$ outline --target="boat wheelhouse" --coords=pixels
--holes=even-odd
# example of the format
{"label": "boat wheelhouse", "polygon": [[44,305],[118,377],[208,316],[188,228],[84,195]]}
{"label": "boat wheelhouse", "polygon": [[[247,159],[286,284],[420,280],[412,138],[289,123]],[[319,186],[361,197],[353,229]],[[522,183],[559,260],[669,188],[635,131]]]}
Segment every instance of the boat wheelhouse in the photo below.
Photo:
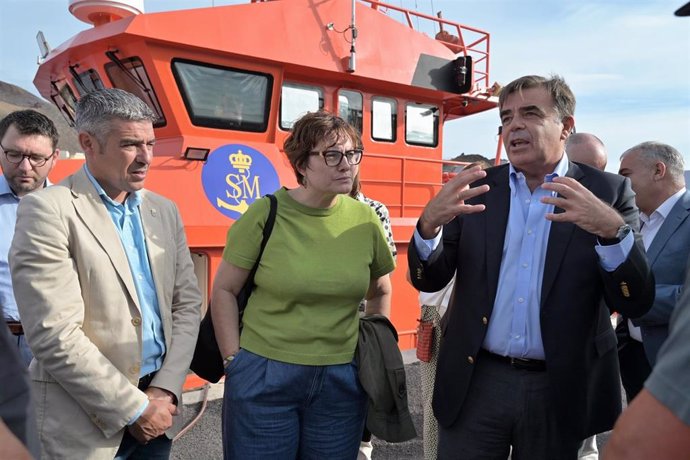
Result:
{"label": "boat wheelhouse", "polygon": [[[149,104],[158,116],[154,126],[157,141],[146,187],[174,200],[181,211],[200,286],[207,301],[213,275],[220,260],[228,228],[254,200],[283,186],[296,187],[294,175],[281,147],[295,119],[308,111],[323,109],[338,113],[362,132],[365,156],[360,168],[363,192],[388,206],[398,253],[398,267],[392,275],[394,286],[392,320],[398,329],[401,349],[416,347],[417,293],[406,281],[407,246],[422,208],[441,186],[443,159],[442,140],[445,123],[495,108],[497,102],[489,78],[490,36],[484,31],[374,0],[253,0],[244,4],[155,13],[143,13],[143,1],[105,1],[71,0],[70,11],[78,18],[93,25],[50,52],[47,48],[34,81],[41,94],[54,102],[68,120],[73,121],[76,101],[84,94],[102,87],[118,87],[136,94]],[[57,181],[79,168],[84,160],[72,158],[58,162],[50,180]],[[418,29],[420,21],[432,25],[434,37]]]}

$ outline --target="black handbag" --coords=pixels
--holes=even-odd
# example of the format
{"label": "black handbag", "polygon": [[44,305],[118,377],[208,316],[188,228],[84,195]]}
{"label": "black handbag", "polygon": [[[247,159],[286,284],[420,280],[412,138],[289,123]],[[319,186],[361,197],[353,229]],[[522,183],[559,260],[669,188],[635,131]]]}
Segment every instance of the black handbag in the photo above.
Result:
{"label": "black handbag", "polygon": [[[212,318],[210,302],[206,313],[200,324],[199,334],[190,367],[192,371],[200,377],[210,382],[217,383],[224,374],[223,359],[220,352],[216,338]],[[242,317],[250,295],[254,287],[254,278],[265,247],[273,229],[277,210],[277,201],[274,195],[269,194],[265,196],[270,200],[270,207],[269,214],[263,229],[263,237],[257,259],[244,285],[237,296],[240,332],[242,328]]]}

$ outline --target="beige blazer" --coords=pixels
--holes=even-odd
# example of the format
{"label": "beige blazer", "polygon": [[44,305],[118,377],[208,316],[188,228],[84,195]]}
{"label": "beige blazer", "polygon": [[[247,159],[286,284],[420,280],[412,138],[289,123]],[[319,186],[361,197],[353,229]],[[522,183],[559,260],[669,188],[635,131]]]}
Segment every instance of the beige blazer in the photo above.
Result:
{"label": "beige blazer", "polygon": [[[26,336],[36,359],[31,363],[30,372],[36,397],[39,432],[44,455],[48,458],[85,459],[113,459],[126,426],[146,400],[145,394],[137,388],[140,370],[142,344],[141,311],[128,261],[116,229],[106,208],[83,169],[61,183],[24,197],[18,209],[16,230],[10,253],[10,265],[15,293]],[[180,216],[174,202],[144,190],[140,210],[151,267],[158,297],[167,351],[161,368],[151,385],[172,391],[182,406],[181,392],[196,341],[200,316],[201,298]]]}

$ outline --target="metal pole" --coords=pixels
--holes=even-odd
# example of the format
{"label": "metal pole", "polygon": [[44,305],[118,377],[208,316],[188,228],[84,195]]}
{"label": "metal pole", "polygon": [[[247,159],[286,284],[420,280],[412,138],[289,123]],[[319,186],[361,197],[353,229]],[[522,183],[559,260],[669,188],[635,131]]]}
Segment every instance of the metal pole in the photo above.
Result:
{"label": "metal pole", "polygon": [[351,14],[352,18],[350,27],[352,36],[350,54],[347,72],[351,73],[355,72],[356,68],[356,55],[355,44],[357,36],[356,20],[355,11],[355,6],[356,0],[352,0],[351,4],[352,8]]}

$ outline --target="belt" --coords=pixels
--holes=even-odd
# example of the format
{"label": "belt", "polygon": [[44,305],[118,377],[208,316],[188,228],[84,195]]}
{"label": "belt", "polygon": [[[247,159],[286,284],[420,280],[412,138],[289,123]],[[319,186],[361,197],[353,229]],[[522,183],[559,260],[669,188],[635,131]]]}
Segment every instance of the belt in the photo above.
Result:
{"label": "belt", "polygon": [[18,321],[7,320],[6,322],[11,334],[16,335],[14,336],[24,335],[22,324]]}
{"label": "belt", "polygon": [[517,358],[495,354],[481,348],[478,356],[500,362],[508,364],[514,368],[523,370],[534,371],[546,371],[546,364],[544,360],[531,359],[525,358]]}
{"label": "belt", "polygon": [[148,388],[151,383],[157,372],[157,371],[151,373],[144,376],[139,379],[138,388],[143,391],[144,390]]}

